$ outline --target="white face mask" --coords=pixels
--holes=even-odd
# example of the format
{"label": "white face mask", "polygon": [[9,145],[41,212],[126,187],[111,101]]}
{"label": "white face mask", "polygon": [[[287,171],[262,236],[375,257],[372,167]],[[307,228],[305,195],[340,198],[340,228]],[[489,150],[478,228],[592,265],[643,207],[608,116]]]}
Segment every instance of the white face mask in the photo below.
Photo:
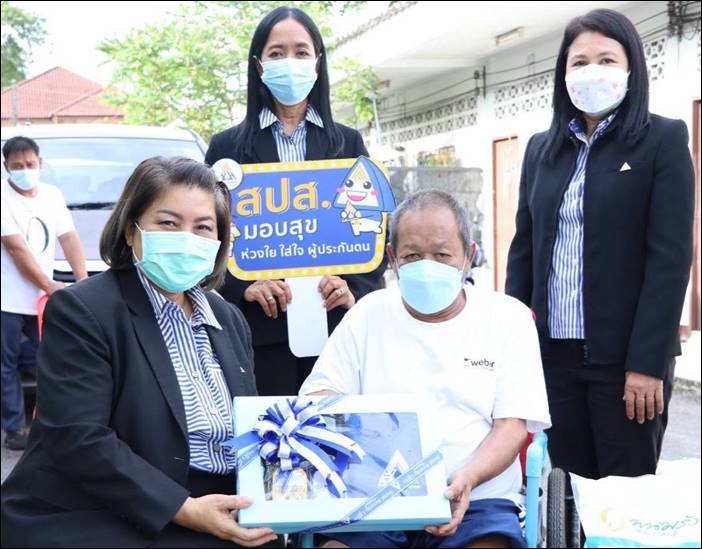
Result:
{"label": "white face mask", "polygon": [[565,80],[568,93],[573,105],[579,110],[592,116],[598,116],[608,113],[620,105],[626,96],[629,73],[621,68],[590,64],[566,74]]}

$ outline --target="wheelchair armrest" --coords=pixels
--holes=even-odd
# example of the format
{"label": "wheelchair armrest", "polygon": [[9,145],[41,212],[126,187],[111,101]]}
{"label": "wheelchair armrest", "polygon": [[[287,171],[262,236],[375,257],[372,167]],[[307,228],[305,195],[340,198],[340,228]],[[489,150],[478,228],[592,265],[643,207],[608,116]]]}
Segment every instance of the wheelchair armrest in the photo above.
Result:
{"label": "wheelchair armrest", "polygon": [[526,506],[525,535],[528,547],[536,547],[539,542],[539,523],[540,519],[539,506],[539,501],[541,477],[543,472],[547,448],[547,435],[542,432],[538,432],[527,450],[526,467]]}
{"label": "wheelchair armrest", "polygon": [[539,432],[534,437],[532,442],[527,449],[526,470],[526,477],[536,477],[540,478],[542,474],[546,455],[547,435],[543,432]]}

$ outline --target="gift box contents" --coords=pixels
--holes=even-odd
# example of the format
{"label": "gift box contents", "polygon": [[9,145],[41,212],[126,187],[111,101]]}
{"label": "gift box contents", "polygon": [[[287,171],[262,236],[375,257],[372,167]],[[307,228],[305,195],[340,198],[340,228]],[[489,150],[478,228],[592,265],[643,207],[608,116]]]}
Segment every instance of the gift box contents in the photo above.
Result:
{"label": "gift box contents", "polygon": [[[405,472],[413,465],[422,459],[422,454],[416,414],[408,413],[362,413],[358,414],[322,414],[328,428],[353,440],[365,451],[365,459],[360,463],[350,463],[341,475],[347,490],[344,496],[350,498],[369,497]],[[287,500],[304,500],[333,497],[322,474],[306,461],[289,471],[282,471],[280,464],[263,461],[266,499],[270,501]],[[425,479],[419,478],[412,483],[409,488],[401,492],[400,496],[423,496],[427,495]]]}

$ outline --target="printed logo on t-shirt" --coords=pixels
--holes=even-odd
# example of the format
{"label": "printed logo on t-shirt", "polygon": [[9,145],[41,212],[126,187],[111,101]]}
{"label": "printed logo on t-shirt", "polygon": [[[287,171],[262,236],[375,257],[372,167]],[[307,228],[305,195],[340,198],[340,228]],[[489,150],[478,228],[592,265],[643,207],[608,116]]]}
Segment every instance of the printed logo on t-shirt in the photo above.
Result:
{"label": "printed logo on t-shirt", "polygon": [[464,358],[464,366],[467,368],[473,368],[482,369],[490,371],[493,371],[495,367],[495,361],[491,361],[487,359],[478,359]]}
{"label": "printed logo on t-shirt", "polygon": [[35,253],[40,254],[44,252],[48,248],[50,241],[50,233],[46,222],[37,216],[32,216],[29,220],[27,231],[25,236],[28,247]]}

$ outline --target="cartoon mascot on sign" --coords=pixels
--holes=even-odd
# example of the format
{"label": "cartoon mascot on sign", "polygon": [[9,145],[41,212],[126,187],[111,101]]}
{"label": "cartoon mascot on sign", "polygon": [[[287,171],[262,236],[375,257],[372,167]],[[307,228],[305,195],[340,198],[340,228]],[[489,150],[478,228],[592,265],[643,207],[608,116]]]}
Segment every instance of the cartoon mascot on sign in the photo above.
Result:
{"label": "cartoon mascot on sign", "polygon": [[342,208],[341,219],[343,223],[349,223],[354,236],[369,232],[381,234],[383,230],[383,213],[392,211],[395,207],[395,200],[389,183],[383,171],[372,161],[368,158],[360,156],[345,176],[342,184],[337,190],[334,207]]}

